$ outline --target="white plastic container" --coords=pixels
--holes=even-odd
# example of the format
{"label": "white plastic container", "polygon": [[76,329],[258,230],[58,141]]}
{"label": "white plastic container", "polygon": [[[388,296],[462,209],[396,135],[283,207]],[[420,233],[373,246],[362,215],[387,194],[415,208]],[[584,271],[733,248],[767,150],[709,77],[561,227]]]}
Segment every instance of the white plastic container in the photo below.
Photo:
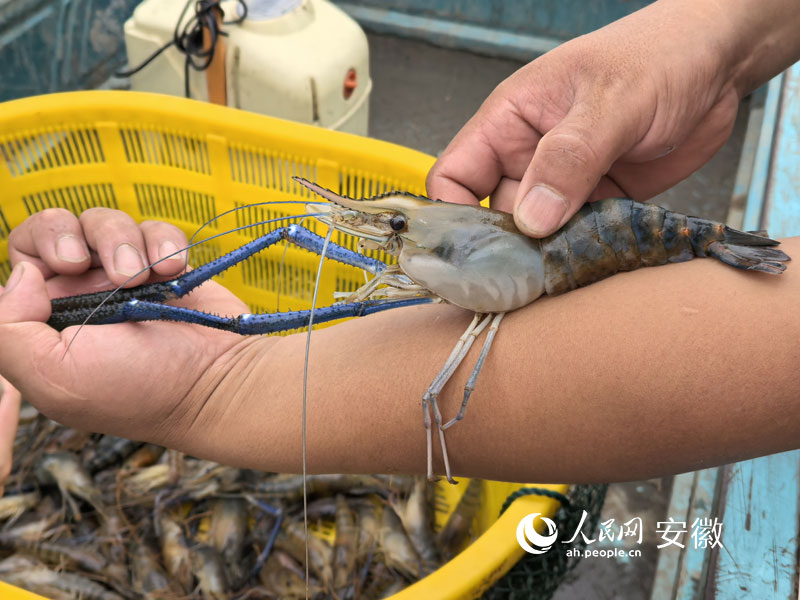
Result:
{"label": "white plastic container", "polygon": [[[369,97],[372,85],[369,73],[368,46],[366,36],[357,23],[327,0],[247,0],[248,17],[238,25],[224,25],[226,86],[228,105],[245,110],[367,136]],[[186,0],[143,0],[124,27],[129,66],[135,68],[171,39]],[[172,46],[131,78],[131,89],[184,96],[184,55]],[[190,94],[193,99],[208,100],[206,72],[189,69]],[[238,18],[238,5],[234,0],[222,3],[226,22]],[[192,4],[183,19],[181,27],[192,17],[194,8]]]}

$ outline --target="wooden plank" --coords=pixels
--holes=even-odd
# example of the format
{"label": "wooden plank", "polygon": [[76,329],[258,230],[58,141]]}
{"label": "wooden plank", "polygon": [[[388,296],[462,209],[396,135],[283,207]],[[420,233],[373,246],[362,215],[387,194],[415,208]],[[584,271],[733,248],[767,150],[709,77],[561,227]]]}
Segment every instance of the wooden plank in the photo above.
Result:
{"label": "wooden plank", "polygon": [[761,228],[764,201],[766,193],[772,154],[772,149],[783,78],[783,73],[769,81],[764,110],[764,114],[754,162],[743,222],[743,230],[757,230]]}
{"label": "wooden plank", "polygon": [[[788,600],[797,598],[798,537],[800,525],[800,450],[739,463],[726,468],[720,502],[720,517],[724,523],[723,538],[724,549],[715,553],[711,588],[719,598],[742,597]],[[770,82],[765,109],[765,121],[759,145],[758,157],[746,211],[745,227],[754,229],[767,228],[774,237],[800,235],[800,62]]]}
{"label": "wooden plank", "polygon": [[726,221],[726,225],[740,230],[744,229],[744,214],[756,162],[755,160],[762,127],[764,121],[765,103],[767,92],[767,86],[763,86],[750,95],[748,106],[748,117],[746,130],[741,151]]}
{"label": "wooden plank", "polygon": [[[666,554],[674,548],[661,549],[651,600],[700,598],[704,597],[797,600],[798,540],[800,536],[800,450],[730,465],[724,468],[718,492],[699,481],[699,474],[687,474],[677,477],[668,516],[682,522],[685,513],[688,529],[694,519],[684,509],[684,496],[711,498],[711,506],[718,505],[707,515],[722,522],[722,548],[715,548],[710,554],[687,548],[678,553]],[[740,183],[748,186],[744,215],[733,213],[738,218],[743,217],[743,229],[768,229],[773,237],[800,235],[800,63],[769,82],[752,170],[743,174]],[[743,194],[742,185],[734,194]],[[752,155],[751,148],[744,153]]]}
{"label": "wooden plank", "polygon": [[[685,551],[677,548],[663,549],[667,551],[659,550],[657,569],[651,592],[651,600],[664,600],[674,598]],[[670,502],[665,518],[671,517],[677,521],[685,520],[689,513],[691,500],[696,483],[697,473],[693,472],[674,476]]]}
{"label": "wooden plank", "polygon": [[796,591],[797,531],[800,515],[798,482],[800,475],[800,450],[743,462],[726,467],[719,516],[724,525],[722,539],[724,549],[715,551],[712,586],[718,598],[747,598],[793,600],[798,596]]}
{"label": "wooden plank", "polygon": [[762,225],[770,230],[770,235],[779,236],[800,235],[800,61],[784,73],[781,92],[769,177],[763,212]]}
{"label": "wooden plank", "polygon": [[710,548],[696,548],[691,536],[694,524],[697,520],[714,519],[716,503],[715,498],[719,480],[722,472],[722,468],[711,468],[696,472],[682,474],[675,477],[670,502],[665,519],[671,518],[678,523],[685,524],[686,533],[678,540],[686,547],[671,546],[659,549],[657,570],[651,593],[651,600],[677,599],[688,600],[698,597],[698,592],[704,588],[711,556]]}
{"label": "wooden plank", "polygon": [[712,522],[716,516],[717,506],[716,499],[719,483],[723,471],[720,467],[702,470],[696,474],[695,485],[689,514],[686,520],[687,535],[686,548],[678,578],[675,598],[683,600],[689,600],[699,597],[706,584],[706,579],[712,555],[712,548],[693,536],[704,522]]}
{"label": "wooden plank", "polygon": [[346,2],[337,2],[338,6],[368,30],[379,33],[424,40],[430,43],[448,48],[467,49],[475,53],[514,59],[527,62],[559,45],[562,40],[546,36],[512,32],[489,28],[485,26],[409,14],[384,8],[377,8]]}

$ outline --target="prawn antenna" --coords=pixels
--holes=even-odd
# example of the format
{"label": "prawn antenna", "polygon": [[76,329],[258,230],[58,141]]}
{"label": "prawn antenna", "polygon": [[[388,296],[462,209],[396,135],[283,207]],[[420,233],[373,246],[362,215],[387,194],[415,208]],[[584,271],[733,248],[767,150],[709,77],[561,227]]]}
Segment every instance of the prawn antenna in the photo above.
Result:
{"label": "prawn antenna", "polygon": [[309,355],[312,330],[321,274],[328,246],[335,227],[331,225],[328,230],[322,248],[315,283],[308,323],[305,351],[303,378],[302,417],[302,464],[303,486],[303,509],[305,544],[305,595],[308,600],[310,590],[309,573],[308,517],[307,498],[307,447],[306,440],[307,390]]}

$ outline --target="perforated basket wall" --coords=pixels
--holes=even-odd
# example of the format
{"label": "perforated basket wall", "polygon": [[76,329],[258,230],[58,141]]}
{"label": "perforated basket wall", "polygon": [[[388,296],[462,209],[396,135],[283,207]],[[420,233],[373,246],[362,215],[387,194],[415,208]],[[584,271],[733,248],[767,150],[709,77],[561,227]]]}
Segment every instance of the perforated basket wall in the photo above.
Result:
{"label": "perforated basket wall", "polygon": [[[10,230],[32,214],[45,208],[60,207],[78,214],[90,207],[105,206],[123,210],[138,220],[157,219],[174,223],[190,235],[214,216],[245,204],[282,200],[311,200],[310,192],[290,179],[297,174],[346,196],[365,197],[399,188],[417,194],[425,193],[425,178],[434,158],[396,145],[179,98],[131,92],[96,91],[53,94],[0,104],[0,282],[10,274],[6,241]],[[476,529],[486,532],[459,556],[433,574],[400,594],[396,598],[459,598],[477,597],[523,556],[514,534],[519,520],[531,511],[552,516],[559,504],[551,498],[530,496],[518,500],[498,519],[503,501],[520,485],[486,482]],[[280,297],[280,310],[305,308],[310,305],[319,257],[290,246],[281,271],[284,248],[278,244],[217,279],[247,302],[253,312],[274,311]],[[255,206],[225,216],[211,223],[204,231],[211,234],[277,217],[304,213],[303,204]],[[364,282],[362,271],[331,262],[323,271],[319,294],[319,304],[331,304],[333,291],[353,291]],[[266,232],[264,225],[223,236],[199,247],[190,258],[194,264],[205,262]],[[442,522],[466,486],[444,486],[437,493],[437,518]],[[355,239],[337,234],[334,241],[354,249]],[[319,224],[310,218],[304,224],[314,230]],[[566,493],[566,485],[544,487]]]}

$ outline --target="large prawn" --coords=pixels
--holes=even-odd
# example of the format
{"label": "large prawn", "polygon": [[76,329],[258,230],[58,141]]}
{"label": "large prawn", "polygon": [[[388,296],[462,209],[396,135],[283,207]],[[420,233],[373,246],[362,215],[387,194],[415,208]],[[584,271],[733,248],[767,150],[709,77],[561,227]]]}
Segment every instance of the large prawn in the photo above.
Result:
{"label": "large prawn", "polygon": [[[116,302],[107,302],[102,312],[93,308],[101,297],[96,294],[54,300],[50,324],[59,329],[86,321],[92,308],[90,324],[155,319],[191,322],[245,334],[267,333],[345,317],[361,316],[380,310],[428,302],[448,302],[476,313],[436,378],[421,397],[426,432],[428,477],[433,479],[431,411],[438,431],[447,479],[453,481],[443,432],[464,417],[472,390],[504,314],[528,304],[545,295],[558,295],[623,271],[710,256],[737,268],[780,274],[790,259],[765,232],[742,232],[713,221],[684,215],[627,199],[608,199],[586,204],[556,233],[543,239],[532,239],[518,231],[510,214],[476,206],[452,204],[398,191],[360,200],[344,197],[302,178],[296,181],[330,202],[308,204],[309,211],[327,225],[360,238],[360,248],[380,249],[398,258],[396,265],[388,265],[332,243],[297,225],[283,227],[177,279],[122,291]],[[364,269],[376,276],[341,303],[314,311],[296,311],[264,315],[216,316],[160,303],[184,294],[207,279],[269,245],[284,239],[318,253],[326,249],[330,258]],[[463,401],[456,416],[444,423],[436,400],[439,394],[476,339],[488,327],[487,337],[464,391]]]}

